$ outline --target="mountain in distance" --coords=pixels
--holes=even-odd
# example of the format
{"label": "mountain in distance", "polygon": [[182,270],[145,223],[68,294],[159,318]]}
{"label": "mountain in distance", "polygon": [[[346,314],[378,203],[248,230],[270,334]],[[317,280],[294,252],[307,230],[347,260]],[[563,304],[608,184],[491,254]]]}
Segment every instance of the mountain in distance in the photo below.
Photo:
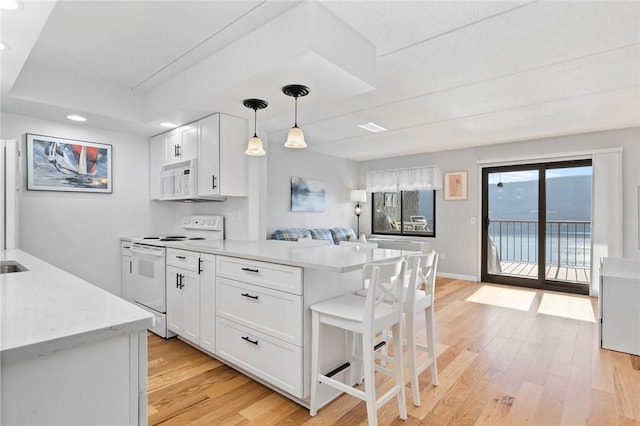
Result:
{"label": "mountain in distance", "polygon": [[[591,221],[591,176],[585,175],[552,178],[546,179],[547,205],[547,220],[582,221]],[[489,217],[494,220],[537,220],[538,208],[538,181],[525,181],[523,182],[504,182],[502,188],[498,188],[494,183],[489,186],[489,206],[490,210]]]}

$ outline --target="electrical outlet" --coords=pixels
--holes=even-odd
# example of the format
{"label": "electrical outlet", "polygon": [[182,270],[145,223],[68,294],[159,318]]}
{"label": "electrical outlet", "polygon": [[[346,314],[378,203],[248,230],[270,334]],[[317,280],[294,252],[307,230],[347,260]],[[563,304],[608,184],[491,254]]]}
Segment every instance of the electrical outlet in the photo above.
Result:
{"label": "electrical outlet", "polygon": [[470,217],[470,223],[471,225],[475,225],[476,223],[476,218],[474,217]]}

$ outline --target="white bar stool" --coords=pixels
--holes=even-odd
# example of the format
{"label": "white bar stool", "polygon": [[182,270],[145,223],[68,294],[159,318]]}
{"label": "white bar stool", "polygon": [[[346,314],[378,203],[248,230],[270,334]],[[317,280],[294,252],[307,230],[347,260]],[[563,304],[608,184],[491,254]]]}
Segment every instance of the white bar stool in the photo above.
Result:
{"label": "white bar stool", "polygon": [[[375,334],[392,327],[394,348],[401,348],[400,331],[404,269],[405,261],[400,260],[391,262],[366,264],[363,268],[363,278],[369,280],[366,298],[353,294],[347,294],[312,305],[312,341],[310,415],[314,417],[317,413],[317,386],[321,382],[365,401],[369,425],[377,425],[377,410],[395,395],[397,399],[400,419],[407,419],[402,362],[402,350],[394,350],[394,357],[374,353]],[[356,334],[360,335],[362,345],[358,354],[352,349],[348,368],[352,368],[351,381],[355,371],[361,378],[364,370],[365,390],[360,390],[319,372],[321,335],[322,324],[344,329],[352,335]],[[395,378],[395,385],[380,398],[376,399],[375,370]],[[375,364],[374,360],[376,356],[386,361],[385,366]],[[386,365],[393,365],[393,370],[388,369]]]}
{"label": "white bar stool", "polygon": [[[438,378],[435,348],[434,306],[435,284],[438,256],[437,252],[433,251],[431,253],[406,256],[407,268],[409,274],[403,308],[405,319],[406,339],[402,340],[407,347],[407,366],[410,374],[414,406],[420,406],[420,400],[418,376],[430,366],[431,382],[434,386],[438,386]],[[415,316],[424,310],[427,345],[423,345],[416,342]],[[425,351],[429,357],[422,364],[417,365],[417,350]]]}

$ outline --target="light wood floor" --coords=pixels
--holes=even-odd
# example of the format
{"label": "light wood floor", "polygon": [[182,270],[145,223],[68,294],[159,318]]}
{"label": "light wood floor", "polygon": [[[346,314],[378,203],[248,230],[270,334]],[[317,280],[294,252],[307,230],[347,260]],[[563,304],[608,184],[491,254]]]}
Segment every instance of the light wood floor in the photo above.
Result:
{"label": "light wood floor", "polygon": [[[378,411],[380,425],[448,424],[463,425],[640,425],[640,357],[598,348],[598,338],[596,300],[588,297],[447,279],[438,279],[436,298],[436,336],[440,386],[431,386],[428,371],[421,375],[422,406],[414,408],[407,385],[408,420],[404,422],[397,418],[395,398]],[[319,411],[317,418],[310,417],[307,410],[208,356],[175,339],[167,341],[150,334],[149,342],[149,424],[186,425],[255,424],[294,425],[313,424],[366,425],[365,403],[345,394]],[[381,378],[380,390],[390,383]],[[511,303],[518,309],[502,307]]]}

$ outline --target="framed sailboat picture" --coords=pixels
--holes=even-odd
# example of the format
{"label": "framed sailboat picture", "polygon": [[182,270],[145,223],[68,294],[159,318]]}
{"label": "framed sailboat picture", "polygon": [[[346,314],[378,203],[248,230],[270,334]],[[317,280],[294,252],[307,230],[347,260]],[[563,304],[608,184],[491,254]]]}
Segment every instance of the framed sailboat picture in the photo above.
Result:
{"label": "framed sailboat picture", "polygon": [[26,148],[27,170],[27,190],[112,193],[112,145],[47,136],[32,134],[27,134]]}

